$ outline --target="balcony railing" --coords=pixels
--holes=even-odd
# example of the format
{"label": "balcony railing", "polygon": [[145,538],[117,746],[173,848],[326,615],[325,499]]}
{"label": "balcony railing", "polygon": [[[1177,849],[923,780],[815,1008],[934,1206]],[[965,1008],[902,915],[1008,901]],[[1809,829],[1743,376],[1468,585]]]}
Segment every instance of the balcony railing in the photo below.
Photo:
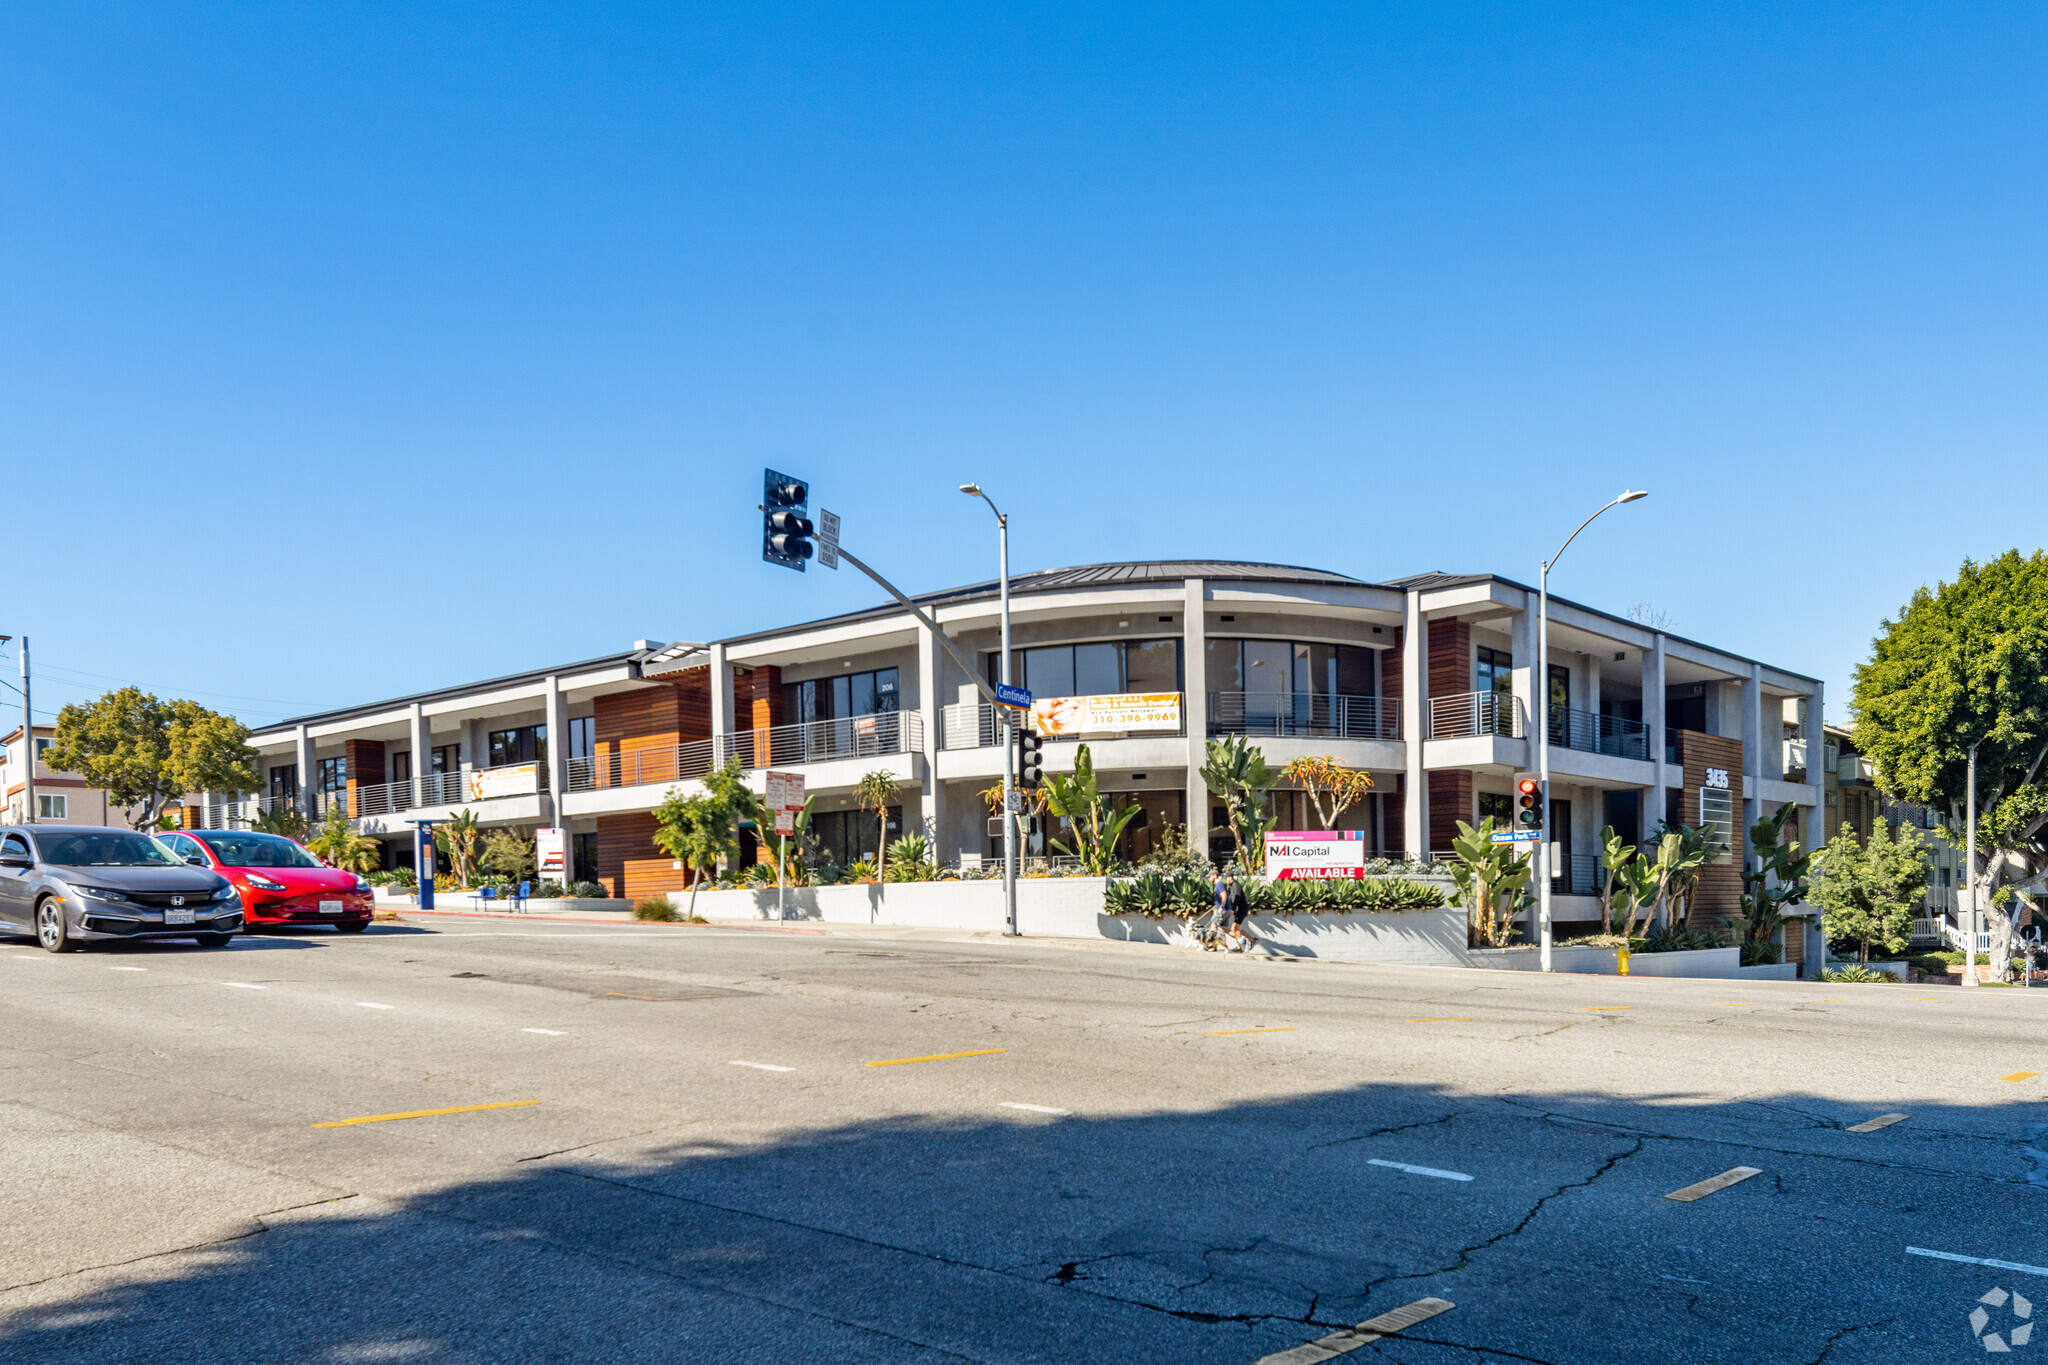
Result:
{"label": "balcony railing", "polygon": [[[951,750],[990,747],[1001,742],[995,708],[985,701],[942,706],[940,713],[941,748]],[[1120,738],[1124,732],[1112,732],[1105,734],[1056,734],[1042,737],[1049,743]],[[1128,733],[1133,737],[1161,737],[1184,736],[1186,732],[1184,712],[1183,723],[1174,730],[1150,730]]]}
{"label": "balcony railing", "polygon": [[1599,895],[1604,874],[1598,856],[1586,854],[1575,854],[1560,860],[1551,881],[1552,895]]}
{"label": "balcony railing", "polygon": [[1399,702],[1387,703],[1376,697],[1285,692],[1212,692],[1208,694],[1208,724],[1211,734],[1238,733],[1254,736],[1339,738],[1385,740],[1398,738]]}
{"label": "balcony railing", "polygon": [[1550,744],[1572,750],[1645,760],[1649,759],[1648,727],[1642,722],[1553,705],[1550,711]]}
{"label": "balcony railing", "polygon": [[916,752],[924,746],[922,713],[901,711],[799,723],[735,733],[720,740],[719,759],[722,763],[736,756],[745,770]]}
{"label": "balcony railing", "polygon": [[1481,736],[1519,737],[1522,732],[1512,694],[1496,691],[1483,691],[1428,698],[1428,738],[1435,739]]}
{"label": "balcony railing", "polygon": [[610,751],[592,756],[572,758],[568,761],[567,790],[574,792],[675,782],[704,776],[712,768],[713,743],[708,738],[678,744]]}

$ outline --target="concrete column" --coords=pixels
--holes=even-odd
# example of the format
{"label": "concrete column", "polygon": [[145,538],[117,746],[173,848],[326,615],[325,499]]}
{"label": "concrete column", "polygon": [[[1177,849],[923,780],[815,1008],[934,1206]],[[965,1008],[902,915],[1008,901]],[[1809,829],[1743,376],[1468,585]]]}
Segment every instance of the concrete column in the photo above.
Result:
{"label": "concrete column", "polygon": [[1184,581],[1182,663],[1184,695],[1183,710],[1186,732],[1185,802],[1187,809],[1186,836],[1189,848],[1206,859],[1209,846],[1211,797],[1199,770],[1205,764],[1208,735],[1206,656],[1206,585],[1203,579],[1191,578]]}
{"label": "concrete column", "polygon": [[1667,639],[1663,633],[1656,633],[1651,649],[1645,653],[1642,666],[1643,719],[1648,731],[1647,739],[1654,770],[1654,790],[1642,815],[1642,833],[1648,838],[1665,817],[1667,797],[1666,728],[1666,679]]}
{"label": "concrete column", "polygon": [[935,633],[920,622],[918,628],[918,710],[923,726],[922,752],[925,764],[925,776],[921,790],[922,821],[936,858],[943,861],[961,851],[942,848],[939,843],[945,828],[941,786],[937,778],[937,754],[940,742],[942,669],[941,648]]}
{"label": "concrete column", "polygon": [[315,805],[317,776],[316,747],[305,724],[296,727],[294,739],[299,788],[298,799],[300,809],[310,818],[315,818]]}
{"label": "concrete column", "polygon": [[1761,814],[1760,783],[1764,776],[1763,749],[1766,733],[1763,722],[1761,678],[1762,665],[1752,662],[1748,676],[1742,683],[1740,731],[1744,746],[1743,848],[1747,850],[1747,829]]}
{"label": "concrete column", "polygon": [[[1822,682],[1815,682],[1808,698],[1804,734],[1807,747],[1807,770],[1810,805],[1807,818],[1806,841],[1808,852],[1823,847],[1828,836],[1825,802],[1825,742]],[[1825,955],[1824,929],[1817,914],[1806,922],[1806,940],[1804,946],[1804,964],[1811,964],[1810,974],[1816,979]],[[1802,966],[1802,973],[1808,973],[1808,967]]]}
{"label": "concrete column", "polygon": [[733,701],[730,670],[724,643],[710,644],[709,684],[714,763],[722,763],[727,756],[726,750],[733,730]]}
{"label": "concrete column", "polygon": [[1420,591],[1411,589],[1406,594],[1402,650],[1402,732],[1405,752],[1404,793],[1404,854],[1411,860],[1426,861],[1429,853],[1426,772],[1424,761],[1427,727],[1426,668],[1427,624],[1420,606]]}
{"label": "concrete column", "polygon": [[408,727],[412,749],[411,763],[415,804],[428,804],[427,781],[431,775],[432,761],[432,746],[431,727],[418,702],[409,706]]}
{"label": "concrete column", "polygon": [[561,798],[568,789],[568,728],[567,703],[557,676],[549,675],[545,682],[545,721],[548,737],[547,779],[551,795],[550,808],[555,826],[566,828],[566,820],[561,813]]}
{"label": "concrete column", "polygon": [[1577,704],[1582,709],[1596,717],[1600,714],[1601,698],[1601,658],[1595,654],[1580,655],[1582,662],[1580,699]]}
{"label": "concrete column", "polygon": [[1542,702],[1546,689],[1536,676],[1538,649],[1539,593],[1532,591],[1527,593],[1523,609],[1517,616],[1511,629],[1512,683],[1520,732],[1528,739],[1530,747],[1525,766],[1532,770],[1536,767],[1535,743],[1536,728],[1543,718]]}

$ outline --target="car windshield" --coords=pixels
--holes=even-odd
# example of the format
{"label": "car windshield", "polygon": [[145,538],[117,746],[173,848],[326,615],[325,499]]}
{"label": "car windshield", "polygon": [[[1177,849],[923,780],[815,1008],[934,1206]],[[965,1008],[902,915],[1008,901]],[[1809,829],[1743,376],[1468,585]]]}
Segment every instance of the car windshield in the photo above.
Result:
{"label": "car windshield", "polygon": [[323,866],[298,844],[284,837],[253,833],[237,833],[222,835],[208,835],[204,840],[221,864],[234,867],[279,868],[313,868]]}
{"label": "car windshield", "polygon": [[139,833],[116,831],[94,831],[59,835],[38,833],[35,837],[45,863],[74,867],[181,866],[180,860],[155,839]]}

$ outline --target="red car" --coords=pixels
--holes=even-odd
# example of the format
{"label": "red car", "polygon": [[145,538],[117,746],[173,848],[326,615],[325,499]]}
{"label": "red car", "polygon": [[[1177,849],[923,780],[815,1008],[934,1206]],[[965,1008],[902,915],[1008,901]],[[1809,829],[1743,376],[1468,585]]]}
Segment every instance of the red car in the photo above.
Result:
{"label": "red car", "polygon": [[359,875],[326,866],[296,842],[278,835],[232,830],[197,830],[156,836],[187,863],[215,870],[234,884],[242,902],[246,928],[253,930],[269,925],[331,924],[341,932],[361,932],[371,923],[373,894],[370,883]]}

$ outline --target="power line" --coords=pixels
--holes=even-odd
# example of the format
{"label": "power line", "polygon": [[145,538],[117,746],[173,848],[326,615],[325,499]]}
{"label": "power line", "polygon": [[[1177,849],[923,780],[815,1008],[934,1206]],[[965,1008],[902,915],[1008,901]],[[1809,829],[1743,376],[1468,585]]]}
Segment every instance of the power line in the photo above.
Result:
{"label": "power line", "polygon": [[[281,699],[255,697],[194,688],[184,688],[165,685],[154,690],[183,693],[313,710],[323,709],[327,704]],[[145,688],[151,686],[132,679],[99,674],[84,670],[39,662],[38,671],[68,673],[81,677]]]}

